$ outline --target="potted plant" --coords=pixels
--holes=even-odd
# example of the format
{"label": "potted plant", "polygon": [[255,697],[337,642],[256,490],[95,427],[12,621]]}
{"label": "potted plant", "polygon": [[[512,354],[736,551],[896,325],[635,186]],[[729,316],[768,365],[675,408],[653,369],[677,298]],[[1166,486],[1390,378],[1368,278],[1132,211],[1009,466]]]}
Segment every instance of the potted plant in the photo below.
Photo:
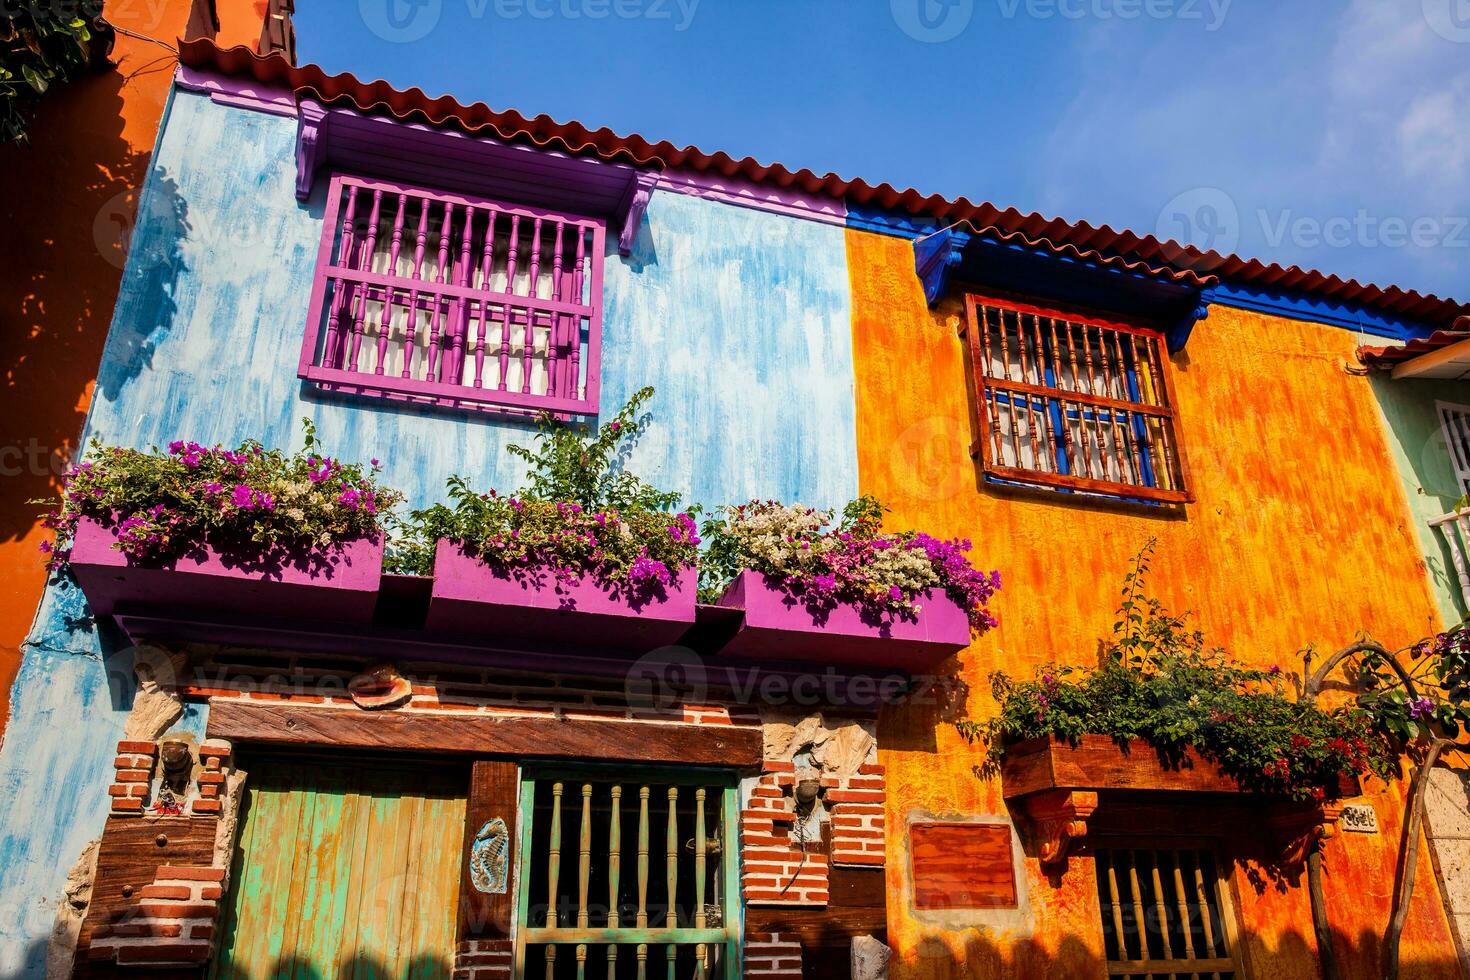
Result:
{"label": "potted plant", "polygon": [[995,623],[986,605],[999,585],[999,574],[975,569],[966,556],[970,541],[941,539],[919,532],[884,533],[881,528],[885,507],[867,495],[847,505],[838,524],[831,512],[761,500],[723,509],[702,528],[709,548],[701,566],[705,596],[717,604],[742,610],[741,630],[724,650],[732,654],[846,664],[852,666],[927,669],[963,647]]}
{"label": "potted plant", "polygon": [[1128,574],[1115,627],[1097,668],[1044,665],[1027,681],[1016,681],[1000,671],[990,677],[999,712],[986,722],[960,721],[960,733],[987,743],[987,769],[1001,773],[1004,797],[1013,800],[1056,789],[1092,791],[1151,790],[1216,793],[1253,792],[1286,799],[1318,803],[1357,793],[1357,778],[1368,771],[1384,777],[1393,771],[1393,759],[1374,732],[1371,716],[1354,704],[1327,711],[1311,700],[1292,696],[1280,666],[1253,669],[1205,646],[1203,634],[1145,594],[1145,580],[1154,542],[1150,541]]}
{"label": "potted plant", "polygon": [[511,446],[509,451],[531,464],[529,483],[517,492],[478,491],[458,475],[449,481],[448,502],[413,513],[394,569],[434,575],[427,626],[432,630],[468,634],[491,633],[565,643],[644,648],[676,642],[694,621],[696,560],[700,541],[691,512],[674,510],[679,495],[657,490],[622,468],[623,456],[646,422],[637,413],[653,390],[639,390],[617,416],[594,431],[545,414],[539,419],[534,447]]}
{"label": "potted plant", "polygon": [[92,443],[86,458],[66,474],[58,502],[44,520],[56,537],[43,545],[53,570],[71,574],[99,616],[144,607],[206,608],[365,622],[371,618],[382,564],[384,516],[402,497],[377,481],[377,462],[368,468],[338,460],[321,451],[311,421],[306,419],[304,447],[292,456],[250,440],[232,449],[178,440],[166,449],[144,451]]}

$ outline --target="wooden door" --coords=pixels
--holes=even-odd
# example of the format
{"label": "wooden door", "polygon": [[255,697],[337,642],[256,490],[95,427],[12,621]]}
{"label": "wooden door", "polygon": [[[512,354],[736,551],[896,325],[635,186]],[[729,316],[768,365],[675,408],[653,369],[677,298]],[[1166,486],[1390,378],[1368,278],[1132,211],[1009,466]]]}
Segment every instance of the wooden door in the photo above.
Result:
{"label": "wooden door", "polygon": [[220,980],[448,980],[452,973],[467,781],[467,768],[349,761],[326,758],[259,758],[246,761],[249,788],[242,819],[222,937],[212,976]]}

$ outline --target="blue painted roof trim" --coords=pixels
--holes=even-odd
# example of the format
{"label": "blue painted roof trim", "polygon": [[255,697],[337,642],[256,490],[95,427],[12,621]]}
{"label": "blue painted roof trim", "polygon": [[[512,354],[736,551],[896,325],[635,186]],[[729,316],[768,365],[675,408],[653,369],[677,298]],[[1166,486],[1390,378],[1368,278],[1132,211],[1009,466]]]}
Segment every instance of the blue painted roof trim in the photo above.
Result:
{"label": "blue painted roof trim", "polygon": [[[1210,305],[1228,306],[1338,327],[1370,335],[1403,341],[1429,336],[1437,326],[1358,305],[1333,302],[1301,293],[1267,290],[1224,281],[1203,289],[1168,282],[1135,270],[1122,269],[1017,243],[998,241],[951,228],[935,233],[933,219],[849,205],[848,227],[877,233],[915,238],[915,264],[931,306],[944,294],[952,277],[971,280],[979,264],[992,265],[996,248],[1022,253],[1050,266],[1051,272],[1039,289],[1019,281],[1009,288],[1117,311],[1159,316],[1175,321],[1165,332],[1171,354],[1183,350],[1198,322],[1208,317]],[[1137,302],[1137,295],[1155,292],[1163,308],[1178,304],[1178,312],[1146,308],[1151,304]],[[1066,270],[1090,270],[1084,278]],[[979,281],[996,278],[981,274]]]}

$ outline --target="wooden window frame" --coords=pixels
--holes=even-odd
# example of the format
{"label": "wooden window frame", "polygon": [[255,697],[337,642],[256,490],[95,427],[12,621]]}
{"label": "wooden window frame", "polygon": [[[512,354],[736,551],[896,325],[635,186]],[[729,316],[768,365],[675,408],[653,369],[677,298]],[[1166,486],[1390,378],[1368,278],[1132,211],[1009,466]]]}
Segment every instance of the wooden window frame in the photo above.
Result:
{"label": "wooden window frame", "polygon": [[[744,911],[740,880],[739,839],[739,778],[730,770],[711,768],[701,772],[693,769],[631,769],[591,766],[569,768],[554,766],[522,768],[519,812],[514,961],[514,977],[526,976],[528,948],[533,945],[552,945],[563,948],[585,945],[674,945],[687,946],[716,945],[723,949],[724,978],[736,980],[744,975],[743,956]],[[608,782],[614,779],[627,788],[642,786],[719,789],[719,797],[707,803],[706,818],[717,817],[722,836],[719,856],[721,889],[718,899],[722,913],[721,925],[702,929],[683,927],[591,924],[575,927],[531,925],[530,901],[537,784],[543,782],[565,784],[559,827],[565,841],[578,831],[578,785],[583,782]],[[624,794],[620,825],[624,848],[639,832],[639,799],[636,792]],[[667,798],[653,795],[649,799],[649,822],[645,828],[650,846],[657,847],[660,841],[652,839],[659,805]],[[565,876],[586,874],[566,860],[559,874]],[[628,876],[639,873],[637,868],[628,868]],[[655,960],[648,958],[652,973]],[[682,827],[676,839],[683,840]]]}
{"label": "wooden window frame", "polygon": [[[337,173],[331,178],[297,376],[320,389],[469,411],[593,415],[598,411],[606,222],[602,219],[447,192],[426,187]],[[391,312],[380,316],[384,324],[397,312],[410,311],[410,336],[421,312],[429,312],[425,360],[414,363],[415,341],[376,340],[375,353],[365,341],[366,306],[386,300]],[[370,269],[383,240],[372,221],[395,199],[390,254],[412,264],[413,275]],[[543,393],[531,392],[529,374],[533,364],[545,365],[548,389]],[[449,220],[449,234],[427,233],[421,213],[435,214]],[[383,369],[389,348],[402,346],[403,368]],[[535,354],[535,329],[549,330],[546,355]],[[432,261],[438,278],[421,277],[417,256]],[[488,286],[496,268],[503,269],[508,280],[503,291]],[[520,362],[519,390],[507,384],[512,360]],[[499,251],[497,237],[510,228],[514,245]],[[512,355],[515,328],[530,347]],[[529,271],[533,276],[526,291],[516,288],[516,279]],[[550,278],[553,296],[541,296],[540,278]],[[369,214],[370,232],[356,234],[356,224]],[[365,349],[370,367],[360,370],[356,360]],[[502,326],[498,345],[486,324]],[[556,249],[540,247],[554,233]],[[497,232],[485,243],[483,224]],[[485,277],[480,287],[473,284],[477,271]],[[499,383],[485,383],[493,370]]]}
{"label": "wooden window frame", "polygon": [[1470,435],[1455,432],[1455,427],[1460,424],[1470,430],[1470,405],[1436,400],[1436,413],[1450,458],[1452,472],[1462,493],[1470,495]]}
{"label": "wooden window frame", "polygon": [[[1180,435],[1164,335],[1154,328],[1062,305],[1041,306],[1001,294],[969,292],[965,296],[966,316],[959,333],[965,339],[975,437],[970,448],[986,476],[1004,483],[1158,504],[1181,504],[1195,501]],[[1090,329],[1134,338],[1129,358],[1136,358],[1141,343],[1155,379],[1155,401],[1145,400],[1138,382],[1131,379],[1132,399],[1116,399],[1073,388],[992,377],[989,371],[988,330],[978,329],[983,309],[996,309],[1022,317],[1041,318],[1082,327],[1084,339]],[[1084,447],[1087,476],[1070,472],[1073,451],[1065,423],[1061,426],[1062,446],[1047,448],[1048,458],[1056,458],[1058,472],[1008,464],[995,448],[1000,437],[1000,421],[991,419],[990,402],[998,398],[1025,398],[1029,414],[1034,400],[1043,402],[1048,410],[1066,413],[1066,404],[1077,404],[1079,420],[1090,410],[1107,413],[1115,434],[1135,455],[1122,455],[1134,472],[1152,474],[1149,482],[1127,482],[1091,476],[1091,446]],[[1160,485],[1150,447],[1141,444],[1139,418],[1156,419],[1163,440],[1163,468],[1169,485]],[[1052,365],[1037,364],[1037,376],[1055,367],[1062,375],[1066,366],[1053,354]],[[1072,372],[1076,374],[1075,351],[1068,333]],[[1128,416],[1128,423],[1118,423],[1118,412]],[[1045,436],[1055,423],[1048,421]],[[1121,470],[1123,461],[1112,460]],[[1013,429],[1012,441],[1020,439]]]}
{"label": "wooden window frame", "polygon": [[[1176,863],[1180,851],[1209,851],[1214,859],[1213,887],[1228,954],[1214,959],[1185,959],[1152,957],[1147,960],[1114,960],[1105,958],[1106,976],[1194,977],[1229,973],[1236,980],[1249,980],[1242,942],[1244,935],[1229,864],[1222,853],[1219,840],[1184,836],[1136,836],[1118,833],[1099,835],[1086,845],[1088,855],[1092,858],[1098,883],[1100,917],[1107,914],[1101,903],[1101,893],[1105,887],[1111,892],[1112,884],[1104,882],[1102,870],[1097,859],[1098,851],[1142,851],[1154,854],[1157,868],[1157,855],[1172,851]],[[1118,899],[1122,899],[1123,883],[1118,881]],[[1141,892],[1133,902],[1136,909],[1141,905]],[[1115,919],[1114,928],[1118,928],[1120,917]],[[1146,913],[1153,910],[1143,906]]]}

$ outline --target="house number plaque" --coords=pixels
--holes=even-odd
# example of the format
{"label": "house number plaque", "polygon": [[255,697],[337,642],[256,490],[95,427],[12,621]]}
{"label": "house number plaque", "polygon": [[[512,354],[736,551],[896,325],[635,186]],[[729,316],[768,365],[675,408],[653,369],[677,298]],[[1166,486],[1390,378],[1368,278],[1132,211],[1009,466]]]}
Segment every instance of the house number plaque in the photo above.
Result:
{"label": "house number plaque", "polygon": [[1357,803],[1344,806],[1340,819],[1341,826],[1348,831],[1366,833],[1378,833],[1378,827],[1376,817],[1376,812],[1371,804]]}

